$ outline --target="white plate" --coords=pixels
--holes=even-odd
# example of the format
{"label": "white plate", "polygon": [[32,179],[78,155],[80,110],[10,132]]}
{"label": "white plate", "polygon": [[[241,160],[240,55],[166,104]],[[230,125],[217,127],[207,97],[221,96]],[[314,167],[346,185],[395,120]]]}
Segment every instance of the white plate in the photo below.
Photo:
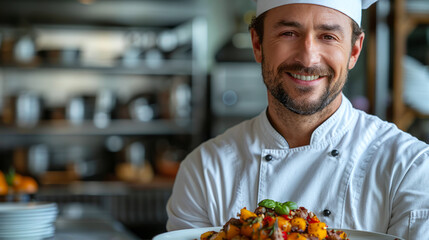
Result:
{"label": "white plate", "polygon": [[24,213],[20,212],[15,214],[14,213],[10,213],[6,215],[0,215],[0,222],[8,222],[12,219],[28,219],[26,220],[34,219],[38,219],[46,217],[47,218],[51,218],[57,216],[58,212],[59,211],[47,211],[45,212],[40,212],[34,213],[28,212],[30,213]]}
{"label": "white plate", "polygon": [[3,233],[13,231],[25,231],[41,229],[49,227],[54,225],[54,223],[52,222],[50,223],[31,224],[14,224],[16,225],[11,224],[5,225],[0,223],[0,233]]}
{"label": "white plate", "polygon": [[[153,240],[191,240],[200,239],[200,235],[205,232],[210,231],[219,231],[222,227],[207,227],[209,228],[204,228],[188,229],[168,232],[166,233],[160,234],[154,237]],[[347,233],[348,237],[352,240],[404,240],[394,236],[383,234],[371,232],[354,230],[342,229],[336,229],[341,230]]]}
{"label": "white plate", "polygon": [[209,227],[205,228],[202,228],[188,229],[173,231],[160,234],[154,237],[153,240],[189,240],[200,239],[200,235],[205,232],[210,231],[218,231],[223,227]]}
{"label": "white plate", "polygon": [[57,209],[57,207],[56,203],[55,203],[30,202],[32,203],[0,203],[0,216],[7,216],[11,214],[26,213],[39,213],[52,212],[52,211]]}
{"label": "white plate", "polygon": [[55,227],[53,226],[49,226],[49,227],[27,231],[20,231],[0,232],[0,239],[17,239],[33,237],[41,237],[45,238],[53,236],[55,231]]}
{"label": "white plate", "polygon": [[0,215],[0,221],[7,220],[11,218],[32,218],[30,217],[38,218],[46,216],[56,216],[58,213],[58,211],[54,210],[56,211],[35,212],[31,212],[25,213],[21,212],[13,213],[11,212],[6,215]]}
{"label": "white plate", "polygon": [[352,240],[404,240],[404,239],[394,236],[386,234],[378,233],[373,232],[356,230],[344,229],[338,229],[336,230],[341,230],[347,233],[349,239],[350,238]]}
{"label": "white plate", "polygon": [[56,212],[54,213],[50,213],[34,215],[11,215],[7,218],[0,218],[0,229],[6,227],[19,225],[23,226],[38,225],[42,224],[51,223],[55,221],[57,217],[57,213]]}

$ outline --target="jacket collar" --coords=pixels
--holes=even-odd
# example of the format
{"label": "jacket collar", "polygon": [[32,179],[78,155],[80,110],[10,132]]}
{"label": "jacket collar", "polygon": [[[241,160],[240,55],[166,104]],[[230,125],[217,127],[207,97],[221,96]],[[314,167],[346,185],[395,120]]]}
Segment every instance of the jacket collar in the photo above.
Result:
{"label": "jacket collar", "polygon": [[[304,147],[311,147],[316,145],[325,144],[332,141],[337,138],[342,136],[349,128],[351,120],[354,119],[355,112],[350,101],[343,95],[341,104],[335,113],[319,126],[315,130],[312,134],[309,146]],[[263,137],[263,141],[262,144],[263,148],[278,149],[276,148],[284,149],[288,149],[289,145],[282,135],[276,131],[269,121],[267,115],[267,109],[261,113],[258,118],[258,130]]]}

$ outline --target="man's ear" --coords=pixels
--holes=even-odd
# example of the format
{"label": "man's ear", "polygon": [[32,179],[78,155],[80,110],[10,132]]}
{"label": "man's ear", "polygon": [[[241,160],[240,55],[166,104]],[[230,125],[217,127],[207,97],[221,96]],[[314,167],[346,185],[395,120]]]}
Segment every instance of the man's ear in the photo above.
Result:
{"label": "man's ear", "polygon": [[352,46],[351,54],[348,66],[349,71],[350,70],[355,66],[361,52],[362,51],[363,43],[365,35],[366,34],[362,33],[361,34],[356,41]]}
{"label": "man's ear", "polygon": [[256,62],[261,63],[262,61],[262,48],[261,44],[259,40],[259,37],[255,30],[256,29],[251,28],[250,30],[252,42],[253,50],[254,55]]}

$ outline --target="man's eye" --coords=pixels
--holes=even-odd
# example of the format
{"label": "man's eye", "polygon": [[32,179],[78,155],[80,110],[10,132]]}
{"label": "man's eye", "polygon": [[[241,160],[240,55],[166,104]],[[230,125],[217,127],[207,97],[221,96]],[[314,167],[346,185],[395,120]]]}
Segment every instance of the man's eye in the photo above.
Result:
{"label": "man's eye", "polygon": [[335,38],[333,36],[329,35],[325,35],[322,37],[326,40],[335,40]]}
{"label": "man's eye", "polygon": [[281,34],[284,36],[294,36],[294,33],[292,32],[285,32]]}

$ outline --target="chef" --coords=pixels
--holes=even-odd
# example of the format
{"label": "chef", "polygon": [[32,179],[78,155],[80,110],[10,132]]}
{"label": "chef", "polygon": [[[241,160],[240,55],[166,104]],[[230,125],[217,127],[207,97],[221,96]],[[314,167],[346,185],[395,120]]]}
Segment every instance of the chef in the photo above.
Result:
{"label": "chef", "polygon": [[172,230],[223,225],[229,219],[236,216],[242,207],[254,210],[260,200],[271,199],[281,202],[293,201],[316,213],[330,228],[345,228],[386,233],[409,239],[426,239],[429,231],[429,146],[397,128],[392,124],[353,108],[350,102],[342,93],[349,71],[355,66],[362,49],[364,34],[360,27],[362,10],[370,6],[376,0],[257,0],[257,15],[250,26],[254,57],[261,65],[263,80],[267,89],[268,107],[258,116],[229,129],[223,134],[202,144],[187,156],[181,165],[167,207],[168,217],[167,229]]}

